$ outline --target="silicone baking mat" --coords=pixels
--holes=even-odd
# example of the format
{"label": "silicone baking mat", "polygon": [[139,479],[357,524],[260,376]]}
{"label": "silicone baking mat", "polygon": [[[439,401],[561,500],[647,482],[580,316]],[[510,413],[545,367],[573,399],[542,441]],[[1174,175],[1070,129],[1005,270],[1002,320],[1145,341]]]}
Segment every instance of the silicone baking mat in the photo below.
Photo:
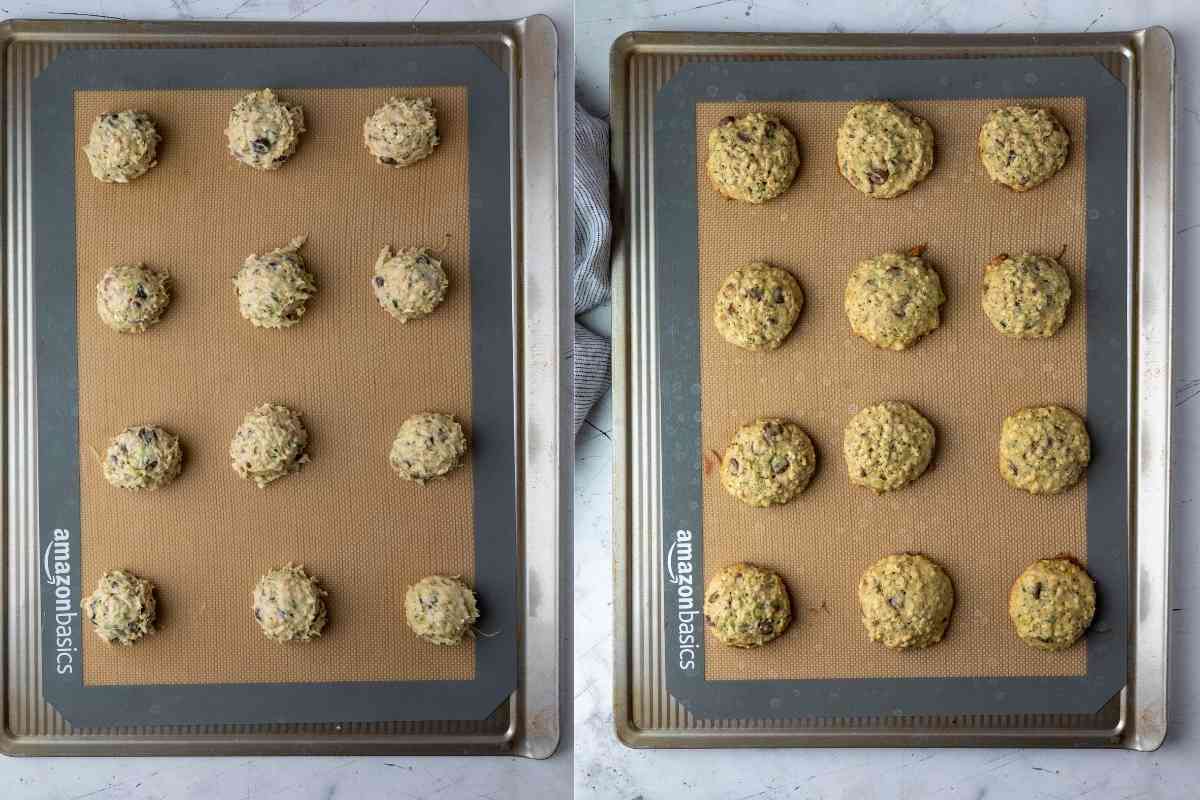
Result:
{"label": "silicone baking mat", "polygon": [[[1119,191],[1106,198],[1096,189],[1125,180],[1121,161],[1102,161],[1109,147],[1124,147],[1123,132],[1104,127],[1124,116],[1119,84],[1090,59],[1043,62],[858,62],[854,63],[762,62],[695,66],[666,86],[659,98],[693,94],[666,108],[693,119],[660,127],[655,152],[672,152],[675,136],[692,157],[659,167],[657,182],[677,168],[692,187],[690,209],[660,199],[659,275],[697,274],[666,289],[696,325],[685,333],[664,313],[659,342],[661,361],[678,380],[663,396],[665,473],[677,462],[684,475],[664,479],[664,526],[669,570],[683,543],[692,559],[696,611],[702,603],[700,587],[726,563],[749,560],[780,572],[792,595],[796,619],[781,639],[751,651],[726,648],[699,627],[671,639],[681,655],[675,672],[686,698],[709,714],[747,716],[947,711],[1054,710],[1081,704],[1092,712],[1119,687],[1100,695],[1123,668],[1125,535],[1120,516],[1100,507],[1124,498],[1123,402],[1118,401],[1124,365],[1123,275],[1096,278],[1124,262],[1122,231],[1098,233],[1097,220],[1125,214]],[[882,351],[851,335],[842,304],[847,275],[862,258],[923,244],[947,294],[940,328],[906,352]],[[930,121],[936,136],[935,170],[917,188],[891,201],[872,200],[856,192],[837,171],[834,149],[837,127],[854,100],[891,98]],[[862,571],[884,554],[922,551],[943,564],[955,583],[957,604],[944,642],[923,651],[894,652],[869,640],[861,624],[855,586]],[[1093,439],[1093,463],[1086,482],[1057,497],[1034,497],[1007,487],[996,470],[1000,421],[1018,407],[1050,403],[1065,405],[1086,416]],[[1099,585],[1101,611],[1086,643],[1053,655],[1029,649],[1014,636],[1007,614],[1008,588],[1026,564],[1064,551],[1086,560]],[[799,138],[802,167],[784,196],[757,207],[722,199],[706,175],[707,135],[722,117],[753,110],[777,113]],[[716,464],[737,427],[760,416],[782,416],[802,424],[816,443],[819,468],[809,490],[784,507],[754,509],[737,502],[721,487]],[[880,496],[849,483],[841,450],[844,425],[860,407],[889,398],[911,402],[933,422],[939,439],[931,470],[912,486]],[[1062,253],[1074,294],[1065,328],[1049,341],[1012,341],[997,334],[979,307],[984,264],[998,252]],[[1061,173],[1034,191],[1019,195],[988,180],[976,153],[978,129],[992,108],[1026,101],[1051,107],[1072,136],[1072,153]],[[766,260],[793,272],[806,293],[798,326],[779,351],[752,354],[727,344],[712,325],[713,302],[724,275],[749,260]],[[683,628],[689,610],[679,580],[667,586],[668,626]],[[1055,681],[1075,682],[1088,691],[1050,691]],[[674,241],[690,234],[696,241],[683,251]]]}
{"label": "silicone baking mat", "polygon": [[[61,356],[76,360],[78,385],[56,399],[78,427],[50,429],[68,448],[42,470],[60,471],[65,484],[42,491],[43,517],[78,533],[78,583],[68,587],[86,597],[104,570],[126,567],[155,582],[160,600],[160,631],[133,647],[110,647],[77,622],[71,686],[59,708],[71,721],[97,713],[109,725],[130,717],[164,722],[483,718],[515,687],[515,489],[511,315],[477,299],[509,292],[507,141],[491,148],[481,133],[507,109],[504,96],[485,102],[473,81],[501,74],[474,48],[371,49],[337,57],[322,79],[311,80],[314,51],[139,53],[137,69],[158,56],[165,71],[150,79],[127,78],[130,53],[94,51],[66,54],[38,79],[39,94],[69,119],[71,136],[34,151],[36,165],[72,152],[62,176],[74,223],[65,269],[55,271],[73,320],[53,305],[40,317],[38,330],[71,340]],[[240,317],[231,278],[249,252],[264,253],[305,233],[304,253],[319,286],[301,323],[285,330],[259,330]],[[260,490],[230,469],[227,444],[245,413],[265,400],[283,402],[299,411],[311,433],[310,461],[300,472]],[[304,107],[307,130],[294,157],[278,172],[255,172],[230,158],[223,131],[231,106],[248,90],[265,85]],[[330,625],[315,642],[281,645],[264,638],[250,613],[250,592],[259,574],[287,562],[304,563],[329,592]],[[478,589],[486,638],[448,649],[418,640],[404,624],[404,588],[430,573],[461,575]],[[383,246],[432,246],[447,269],[451,287],[446,302],[426,320],[400,324],[379,307],[370,285],[375,259]],[[157,168],[129,185],[102,184],[92,177],[80,148],[97,113],[128,108],[149,111],[164,137]],[[386,461],[392,438],[405,416],[426,409],[454,413],[466,426],[473,445],[465,467],[424,487],[397,479]],[[129,493],[108,486],[95,459],[110,436],[137,422],[160,424],[180,435],[186,458],[181,478],[158,492]],[[173,301],[163,321],[140,336],[122,336],[107,329],[95,313],[95,283],[109,265],[142,260],[172,275]],[[362,146],[361,121],[393,95],[434,97],[442,143],[431,157],[405,170],[379,167]],[[39,356],[39,384],[52,389],[58,362]],[[132,703],[96,703],[136,687],[144,704]],[[222,76],[205,81],[188,68]],[[67,517],[77,497],[78,524]]]}

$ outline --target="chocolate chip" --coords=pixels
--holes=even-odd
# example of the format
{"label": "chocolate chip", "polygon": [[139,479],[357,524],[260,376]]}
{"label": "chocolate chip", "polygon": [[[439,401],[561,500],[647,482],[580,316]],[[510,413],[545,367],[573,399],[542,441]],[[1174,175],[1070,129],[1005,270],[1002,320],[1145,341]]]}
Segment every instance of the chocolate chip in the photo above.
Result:
{"label": "chocolate chip", "polygon": [[889,606],[896,610],[902,610],[904,603],[904,599],[902,595],[900,596],[892,596],[887,599]]}
{"label": "chocolate chip", "polygon": [[273,161],[276,164],[281,164],[286,163],[289,159],[291,155],[285,154],[275,158]]}
{"label": "chocolate chip", "polygon": [[785,296],[783,290],[778,287],[774,289],[772,297],[774,304],[783,304],[785,300]]}
{"label": "chocolate chip", "polygon": [[380,163],[393,166],[398,164],[398,160],[388,157],[380,157],[379,159]]}
{"label": "chocolate chip", "polygon": [[764,439],[769,442],[779,436],[782,432],[782,428],[780,424],[776,422],[769,422],[764,424],[762,434]]}
{"label": "chocolate chip", "polygon": [[1033,595],[1035,599],[1040,599],[1043,589],[1044,588],[1042,582],[1036,583],[1033,591]]}
{"label": "chocolate chip", "polygon": [[134,294],[138,300],[144,300],[147,298],[147,294],[144,288],[141,284],[138,284]]}
{"label": "chocolate chip", "polygon": [[773,632],[774,628],[772,622],[765,620],[760,622],[758,626],[758,632],[762,634],[769,634]]}
{"label": "chocolate chip", "polygon": [[764,135],[768,138],[773,138],[775,132],[778,126],[775,122],[771,121],[767,121],[764,126]]}
{"label": "chocolate chip", "polygon": [[147,428],[141,428],[139,431],[139,437],[143,442],[148,444],[152,442],[156,439],[156,435],[153,429]]}
{"label": "chocolate chip", "polygon": [[374,279],[374,283],[376,287],[381,287],[385,284],[385,279],[381,276],[376,276]]}
{"label": "chocolate chip", "polygon": [[747,290],[747,294],[756,301],[762,301],[764,294],[762,289],[757,286],[753,286]]}
{"label": "chocolate chip", "polygon": [[739,131],[737,134],[737,138],[741,141],[745,143],[750,143],[752,140],[748,134],[743,131]]}
{"label": "chocolate chip", "polygon": [[870,183],[874,185],[881,185],[887,180],[890,174],[887,170],[877,169],[868,170],[868,178]]}
{"label": "chocolate chip", "polygon": [[740,462],[735,458],[729,458],[728,461],[728,466],[729,470],[732,474],[736,475],[740,474]]}
{"label": "chocolate chip", "polygon": [[269,152],[272,143],[270,139],[265,137],[261,137],[252,141],[251,146],[254,152],[261,155]]}
{"label": "chocolate chip", "polygon": [[729,115],[731,116],[726,116],[721,119],[719,124],[723,126],[733,124],[736,120],[735,116]]}
{"label": "chocolate chip", "polygon": [[1013,151],[1009,151],[1007,157],[1006,164],[1011,165],[1015,161],[1016,157],[1016,153]]}
{"label": "chocolate chip", "polygon": [[779,474],[785,472],[789,466],[789,462],[786,456],[776,456],[771,462],[771,469],[774,474]]}

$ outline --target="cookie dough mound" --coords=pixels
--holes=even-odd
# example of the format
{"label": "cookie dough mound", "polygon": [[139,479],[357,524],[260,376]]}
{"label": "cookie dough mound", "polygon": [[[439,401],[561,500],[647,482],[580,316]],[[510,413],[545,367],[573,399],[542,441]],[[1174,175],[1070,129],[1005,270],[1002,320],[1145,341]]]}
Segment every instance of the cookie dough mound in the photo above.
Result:
{"label": "cookie dough mound", "polygon": [[1039,560],[1030,565],[1015,581],[1010,592],[1009,613],[1018,635],[1027,644],[1040,650],[1054,651],[1066,649],[1076,642],[1092,622],[1096,607],[1096,596],[1094,582],[1084,569],[1068,557],[1061,556],[1051,559]]}
{"label": "cookie dough mound", "polygon": [[730,343],[747,350],[773,350],[779,347],[792,329],[802,309],[804,296],[799,284],[789,272],[764,262],[753,262],[733,271],[721,286],[715,302],[715,323],[722,336]]}
{"label": "cookie dough mound", "polygon": [[431,255],[430,249],[425,247],[403,248],[394,252],[390,246],[385,246],[377,259],[372,283],[375,295],[379,303],[389,314],[403,322],[427,316],[445,299],[449,283],[441,261]]}
{"label": "cookie dough mound", "polygon": [[105,479],[115,487],[133,490],[154,490],[166,485],[180,474],[183,458],[178,437],[159,427],[146,425],[136,425],[128,428],[109,441],[103,460],[103,471]]}
{"label": "cookie dough mound", "polygon": [[911,189],[931,172],[934,159],[934,133],[926,120],[888,102],[869,102],[853,105],[839,128],[836,145],[838,166],[842,174],[856,189],[870,197],[880,199],[893,198]]}
{"label": "cookie dough mound", "polygon": [[96,305],[99,316],[113,330],[124,333],[137,333],[158,322],[170,301],[169,274],[142,264],[125,264],[115,266],[105,272],[97,286],[96,295]]}
{"label": "cookie dough mound", "polygon": [[393,97],[367,118],[364,124],[364,139],[366,147],[380,164],[395,167],[408,166],[431,155],[439,140],[433,99],[428,97],[400,99]]}
{"label": "cookie dough mound", "polygon": [[773,115],[755,112],[739,117],[727,116],[709,133],[707,169],[715,188],[723,195],[732,199],[758,204],[779,196],[792,185],[799,163],[799,155],[795,137],[779,118]]}
{"label": "cookie dough mound", "polygon": [[107,642],[130,645],[147,635],[155,632],[156,602],[153,583],[130,572],[118,569],[104,573],[98,581],[96,590],[82,601],[81,606],[84,614],[95,627],[95,634]]}
{"label": "cookie dough mound", "polygon": [[780,576],[772,571],[747,563],[737,563],[724,567],[709,583],[705,592],[704,613],[706,622],[717,639],[727,645],[740,648],[750,648],[762,646],[781,635],[788,626],[792,617],[790,601],[787,590]]}
{"label": "cookie dough mound", "polygon": [[720,471],[722,483],[729,493],[746,504],[756,507],[765,507],[786,503],[798,496],[808,486],[816,467],[816,454],[811,440],[799,425],[782,419],[763,418],[740,428],[725,452]]}
{"label": "cookie dough mound", "polygon": [[316,578],[308,575],[303,566],[289,565],[273,569],[259,579],[252,593],[252,606],[255,618],[266,637],[279,642],[306,641],[319,637],[327,622],[328,615],[324,597],[328,595]]}
{"label": "cookie dough mound", "polygon": [[126,183],[143,175],[156,165],[157,144],[162,140],[150,116],[144,112],[127,110],[119,112],[108,112],[97,117],[91,129],[88,142],[84,149],[93,175],[102,182]]}
{"label": "cookie dough mound", "polygon": [[863,622],[871,639],[893,649],[925,648],[942,640],[955,603],[954,590],[950,578],[938,564],[920,554],[896,554],[884,557],[869,568],[860,579],[858,590]]}
{"label": "cookie dough mound", "polygon": [[405,611],[407,623],[414,633],[421,638],[434,644],[448,646],[459,645],[465,637],[472,637],[472,627],[479,617],[475,594],[458,576],[431,575],[426,577],[407,589],[405,597]]}
{"label": "cookie dough mound", "polygon": [[938,274],[922,259],[919,248],[905,254],[890,252],[860,262],[851,273],[845,292],[845,309],[854,333],[879,348],[903,351],[940,325],[940,307],[946,300]]}
{"label": "cookie dough mound", "polygon": [[1036,494],[1057,494],[1072,486],[1080,480],[1090,460],[1090,438],[1082,419],[1070,410],[1057,406],[1023,408],[1003,421],[999,453],[999,466],[1002,475],[1011,486]]}
{"label": "cookie dough mound", "polygon": [[266,402],[245,415],[230,444],[229,452],[233,469],[243,478],[253,480],[260,489],[277,479],[300,470],[301,466],[310,460],[306,452],[309,436],[298,412],[280,404]]}
{"label": "cookie dough mound", "polygon": [[901,488],[921,476],[929,465],[936,440],[934,429],[930,422],[913,407],[903,402],[887,401],[861,409],[849,422],[844,433],[844,454],[851,483],[868,487],[879,494]]}
{"label": "cookie dough mound", "polygon": [[1043,338],[1053,336],[1063,325],[1071,295],[1070,282],[1066,271],[1056,259],[1028,253],[1013,257],[1003,253],[989,261],[985,269],[982,303],[985,312],[995,328],[1002,333],[1013,338]]}
{"label": "cookie dough mound", "polygon": [[468,444],[463,429],[453,416],[439,413],[420,413],[408,417],[403,423],[393,442],[389,457],[391,466],[401,477],[421,484],[444,475],[459,466],[467,450]]}
{"label": "cookie dough mound", "polygon": [[225,132],[231,154],[242,163],[259,170],[275,170],[282,166],[296,150],[301,134],[306,131],[302,106],[285,104],[268,88],[245,95],[238,101],[231,112]]}
{"label": "cookie dough mound", "polygon": [[1060,170],[1067,159],[1070,141],[1067,132],[1057,118],[1048,109],[1025,106],[1011,106],[991,112],[980,131],[978,145],[981,160],[991,179],[1019,192],[1027,191],[1041,184]]}
{"label": "cookie dough mound", "polygon": [[306,303],[316,291],[314,276],[305,268],[305,260],[299,251],[306,241],[306,236],[294,238],[286,247],[276,249],[261,256],[252,254],[247,258],[234,279],[241,315],[256,326],[275,329],[289,327],[298,323],[306,310]]}

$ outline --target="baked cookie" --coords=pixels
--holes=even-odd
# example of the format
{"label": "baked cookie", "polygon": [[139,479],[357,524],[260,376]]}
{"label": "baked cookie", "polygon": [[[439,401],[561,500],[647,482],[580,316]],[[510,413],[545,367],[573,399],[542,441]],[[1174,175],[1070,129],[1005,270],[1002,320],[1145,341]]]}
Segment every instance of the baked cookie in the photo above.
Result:
{"label": "baked cookie", "polygon": [[753,262],[734,270],[726,279],[718,292],[714,309],[715,325],[727,342],[747,350],[772,350],[778,348],[791,331],[803,306],[805,295],[790,272],[763,262]]}
{"label": "baked cookie", "polygon": [[877,493],[892,491],[912,482],[922,475],[930,463],[936,440],[933,425],[913,407],[903,402],[886,401],[862,409],[849,421],[844,434],[844,454],[851,483],[870,488]]}
{"label": "baked cookie", "polygon": [[787,590],[780,576],[772,571],[747,563],[737,563],[722,568],[709,583],[705,592],[704,611],[705,621],[717,639],[727,645],[740,648],[749,648],[761,646],[778,637],[788,626],[792,618],[790,601]]}
{"label": "baked cookie", "polygon": [[720,471],[722,484],[731,495],[750,506],[763,507],[787,503],[801,493],[809,484],[816,467],[816,454],[811,440],[799,425],[782,419],[763,418],[739,428],[725,452]]}
{"label": "baked cookie", "polygon": [[799,163],[799,155],[795,137],[777,116],[753,112],[739,117],[727,116],[709,133],[707,169],[715,188],[727,198],[757,204],[775,198],[787,190],[793,182]]}
{"label": "baked cookie", "polygon": [[153,583],[130,572],[118,569],[104,573],[98,581],[96,590],[82,601],[81,606],[85,617],[93,624],[96,635],[107,642],[129,645],[155,631],[156,610],[155,587]]}
{"label": "baked cookie", "polygon": [[999,453],[999,465],[1002,476],[1011,486],[1036,494],[1056,494],[1070,487],[1080,480],[1090,460],[1090,439],[1082,419],[1070,410],[1059,406],[1043,406],[1022,409],[1003,420]]}
{"label": "baked cookie", "polygon": [[178,437],[160,427],[147,425],[136,425],[128,428],[109,441],[103,460],[103,473],[106,480],[115,487],[133,490],[154,490],[166,485],[181,473],[183,456]]}
{"label": "baked cookie", "polygon": [[405,611],[407,624],[417,636],[434,644],[448,646],[459,645],[464,638],[472,637],[472,627],[479,617],[475,594],[458,576],[431,575],[422,579],[415,585],[408,587],[405,597]]}
{"label": "baked cookie", "polygon": [[328,614],[324,597],[328,596],[316,578],[308,575],[303,566],[289,565],[273,569],[259,579],[252,593],[252,606],[255,618],[265,636],[277,642],[306,641],[319,637],[328,620]]}
{"label": "baked cookie", "polygon": [[308,433],[298,413],[284,405],[266,402],[245,415],[230,444],[229,452],[233,469],[241,477],[255,482],[259,489],[282,477],[298,471],[309,459],[307,453]]}
{"label": "baked cookie", "polygon": [[995,328],[1002,333],[1013,338],[1043,338],[1053,336],[1063,325],[1071,295],[1070,282],[1066,271],[1055,258],[1027,253],[1015,257],[1004,254],[997,255],[986,265],[982,301],[983,309]]}
{"label": "baked cookie", "polygon": [[302,106],[288,104],[278,99],[270,88],[247,94],[238,101],[231,112],[226,130],[230,153],[240,162],[258,170],[275,170],[287,162],[297,148],[301,134],[306,131]]}
{"label": "baked cookie", "polygon": [[285,247],[276,249],[261,256],[250,254],[233,280],[242,316],[256,326],[275,329],[289,327],[298,323],[306,310],[306,303],[316,291],[314,276],[306,269],[304,256],[299,252],[306,240],[305,235],[294,239]]}
{"label": "baked cookie", "polygon": [[390,246],[384,246],[377,260],[372,281],[373,289],[378,302],[389,314],[403,322],[429,315],[445,298],[449,282],[440,260],[434,257],[427,247],[404,248],[394,252]]}
{"label": "baked cookie", "polygon": [[85,150],[93,176],[104,182],[126,183],[143,175],[156,165],[157,144],[162,140],[151,117],[144,112],[128,110],[102,114],[94,121]]}
{"label": "baked cookie", "polygon": [[408,166],[431,155],[439,140],[433,98],[392,98],[366,119],[364,126],[364,141],[367,149],[381,165],[396,167]]}
{"label": "baked cookie", "polygon": [[937,563],[920,554],[896,554],[883,557],[865,572],[859,582],[858,595],[862,611],[862,620],[871,639],[893,649],[925,648],[942,640],[955,603],[953,584],[946,573]]}
{"label": "baked cookie", "polygon": [[143,264],[125,264],[115,266],[106,271],[97,285],[96,305],[99,316],[113,330],[124,333],[139,333],[159,321],[170,301],[169,276],[167,272],[154,269]]}
{"label": "baked cookie", "polygon": [[842,174],[856,189],[870,197],[880,199],[893,198],[911,189],[931,172],[934,159],[934,133],[927,120],[885,101],[858,103],[849,110],[838,131],[836,147],[838,167]]}
{"label": "baked cookie", "polygon": [[453,416],[439,413],[420,413],[409,417],[403,422],[390,450],[389,462],[393,470],[403,478],[422,484],[445,475],[460,465],[468,447],[467,438],[461,426]]}
{"label": "baked cookie", "polygon": [[1018,635],[1029,646],[1042,650],[1053,651],[1066,649],[1076,642],[1092,622],[1096,607],[1096,595],[1094,582],[1084,569],[1068,556],[1060,557],[1035,561],[1018,577],[1011,588],[1009,600],[1009,614]]}
{"label": "baked cookie", "polygon": [[1027,191],[1041,184],[1060,170],[1068,157],[1070,140],[1066,130],[1052,112],[1044,108],[1017,105],[991,111],[980,131],[978,145],[981,160],[991,179],[1019,192]]}
{"label": "baked cookie", "polygon": [[904,350],[940,325],[940,307],[946,300],[938,274],[922,258],[923,248],[915,248],[906,254],[891,252],[861,261],[851,273],[845,292],[845,309],[854,333],[877,347],[894,350]]}

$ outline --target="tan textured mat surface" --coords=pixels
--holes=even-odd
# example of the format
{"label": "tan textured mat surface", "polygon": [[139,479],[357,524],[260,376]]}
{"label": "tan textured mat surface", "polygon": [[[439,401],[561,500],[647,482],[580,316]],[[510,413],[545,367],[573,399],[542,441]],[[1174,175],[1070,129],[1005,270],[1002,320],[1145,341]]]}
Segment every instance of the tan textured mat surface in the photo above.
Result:
{"label": "tan textured mat surface", "polygon": [[[474,566],[471,464],[424,488],[395,477],[386,461],[392,438],[406,415],[423,410],[450,411],[469,424],[471,406],[466,89],[421,87],[417,89],[290,90],[280,96],[304,105],[308,130],[292,160],[277,172],[261,173],[239,164],[228,154],[223,129],[240,91],[77,92],[76,141],[81,148],[96,114],[133,107],[151,112],[164,136],[156,169],[127,186],[102,184],[91,177],[83,152],[76,151],[82,539],[82,581],[85,596],[105,569],[124,567],[153,580],[159,587],[161,631],[131,648],[109,647],[89,632],[84,638],[85,684],[109,684],[467,679],[474,677],[474,647],[439,648],[415,639],[403,621],[403,589],[428,572],[471,576]],[[271,250],[303,232],[310,237],[303,251],[319,288],[299,326],[282,330],[257,329],[239,315],[231,278],[249,253]],[[270,399],[300,410],[311,435],[311,464],[261,491],[229,467],[228,443],[246,411]],[[250,612],[250,592],[259,574],[288,561],[304,564],[329,590],[330,623],[320,640],[280,645],[263,637]],[[384,244],[439,247],[452,285],[446,301],[431,318],[402,325],[379,307],[369,284],[375,260]],[[108,486],[95,459],[111,435],[134,423],[158,423],[180,435],[185,451],[185,470],[174,484],[153,493],[124,492]],[[393,94],[434,96],[443,140],[431,158],[404,170],[378,167],[362,144],[362,120]],[[109,265],[140,260],[171,271],[174,297],[163,321],[141,336],[118,335],[105,327],[94,310],[95,284]]]}
{"label": "tan textured mat surface", "polygon": [[[1066,676],[1086,674],[1086,648],[1081,644],[1059,655],[1033,651],[1016,639],[1007,616],[1008,587],[1029,561],[1065,551],[1086,558],[1086,482],[1058,497],[1034,497],[1008,487],[998,474],[996,454],[1002,418],[1021,406],[1056,402],[1086,414],[1086,350],[1083,272],[1085,260],[1085,107],[1082,98],[1058,98],[1039,102],[1053,109],[1072,136],[1072,153],[1059,175],[1031,192],[1018,194],[988,180],[976,153],[978,130],[989,110],[1009,102],[1004,99],[902,103],[929,120],[936,134],[935,167],[915,190],[893,200],[872,200],[855,191],[835,166],[835,133],[850,103],[702,103],[697,106],[702,412],[702,448],[722,454],[738,425],[760,416],[783,416],[801,423],[816,444],[819,467],[809,490],[787,506],[761,510],[743,505],[723,490],[716,468],[702,479],[705,577],[734,560],[752,561],[779,571],[789,586],[797,619],[781,639],[751,652],[727,648],[707,634],[706,676],[709,680],[948,676]],[[851,335],[842,303],[848,273],[862,258],[923,243],[947,294],[940,328],[906,352],[882,351]],[[945,641],[925,651],[893,652],[869,640],[861,623],[856,591],[859,575],[879,557],[896,551],[920,551],[943,563],[957,588],[957,604]],[[802,162],[796,181],[785,195],[760,207],[724,200],[712,187],[705,170],[708,131],[724,116],[752,110],[778,113],[798,137]],[[939,439],[930,471],[913,485],[881,497],[849,483],[842,453],[843,426],[860,407],[885,399],[909,401],[933,422]],[[1064,329],[1048,341],[1015,341],[996,333],[980,307],[983,266],[996,253],[1028,250],[1057,254],[1062,247],[1074,294]],[[749,353],[724,342],[711,319],[720,281],[737,265],[763,259],[793,271],[805,292],[806,302],[792,336],[775,352]]]}

